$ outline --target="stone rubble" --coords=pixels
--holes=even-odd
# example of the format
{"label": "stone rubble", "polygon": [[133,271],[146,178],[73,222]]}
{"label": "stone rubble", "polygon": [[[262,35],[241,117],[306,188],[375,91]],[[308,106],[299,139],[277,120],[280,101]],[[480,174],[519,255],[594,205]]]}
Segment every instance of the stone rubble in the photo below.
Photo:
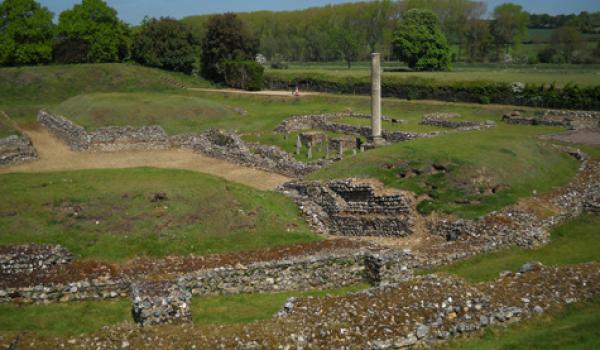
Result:
{"label": "stone rubble", "polygon": [[25,136],[11,135],[4,138],[0,138],[0,166],[16,164],[37,159],[38,155],[30,139]]}
{"label": "stone rubble", "polygon": [[26,244],[24,245],[18,245],[0,246],[0,276],[9,275],[30,274],[37,271],[49,270],[61,265],[70,263],[72,259],[72,255],[65,247],[58,245],[48,245]]}
{"label": "stone rubble", "polygon": [[132,311],[133,317],[135,322],[142,326],[188,322],[192,321],[191,307],[192,295],[179,281],[175,282],[169,281],[160,281],[158,282],[148,282],[132,283],[131,288]]}
{"label": "stone rubble", "polygon": [[582,111],[552,110],[547,110],[543,112],[535,114],[532,116],[523,116],[520,111],[515,111],[505,114],[502,119],[505,122],[511,124],[536,125],[562,126],[569,129],[577,130],[591,128],[600,128],[600,112]]}
{"label": "stone rubble", "polygon": [[421,125],[427,125],[440,127],[447,128],[460,129],[464,131],[471,130],[480,130],[486,128],[492,128],[496,127],[496,123],[492,121],[478,122],[480,121],[469,121],[453,120],[451,119],[460,117],[460,114],[454,113],[430,113],[432,114],[427,114],[422,117]]}

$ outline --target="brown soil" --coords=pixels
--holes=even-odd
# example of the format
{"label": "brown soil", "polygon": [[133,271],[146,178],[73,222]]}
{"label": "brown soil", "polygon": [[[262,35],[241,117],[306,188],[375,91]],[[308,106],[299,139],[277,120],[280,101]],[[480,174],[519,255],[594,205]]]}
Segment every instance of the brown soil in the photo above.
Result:
{"label": "brown soil", "polygon": [[189,150],[182,149],[139,151],[106,152],[100,153],[74,152],[43,128],[37,125],[23,130],[26,135],[31,139],[39,155],[38,160],[18,165],[0,168],[0,173],[27,172],[43,172],[88,169],[114,169],[144,167],[150,167],[191,170],[221,177],[227,180],[263,190],[273,189],[290,180],[285,176],[243,166],[217,159],[204,156]]}
{"label": "brown soil", "polygon": [[546,136],[546,138],[553,140],[564,142],[577,144],[596,145],[600,145],[600,128],[595,129],[587,129],[571,131]]}

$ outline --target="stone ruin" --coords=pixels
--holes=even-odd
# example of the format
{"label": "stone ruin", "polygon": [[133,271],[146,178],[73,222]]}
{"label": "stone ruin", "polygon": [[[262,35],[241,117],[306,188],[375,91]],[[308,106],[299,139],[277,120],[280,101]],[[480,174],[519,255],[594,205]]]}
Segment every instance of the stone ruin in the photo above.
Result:
{"label": "stone ruin", "polygon": [[16,164],[31,160],[34,160],[38,158],[37,152],[31,142],[26,136],[15,135],[11,135],[4,138],[0,138],[0,166]]}
{"label": "stone ruin", "polygon": [[0,246],[0,275],[10,275],[29,274],[40,271],[46,271],[54,268],[58,266],[70,263],[72,259],[72,255],[67,249],[60,245],[48,245],[26,244],[24,245]]}
{"label": "stone ruin", "polygon": [[453,120],[460,117],[460,114],[456,113],[431,113],[423,116],[420,124],[441,127],[446,128],[450,128],[466,130],[479,130],[485,128],[492,128],[496,126],[496,123],[492,121],[478,122],[480,121],[471,121]]}
{"label": "stone ruin", "polygon": [[281,191],[295,200],[308,218],[311,220],[311,224],[320,231],[338,235],[353,236],[406,236],[412,234],[414,230],[414,202],[412,196],[407,193],[400,191],[385,193],[379,190],[377,185],[352,179],[338,180],[324,183],[319,181],[300,181],[287,183],[282,186]]}
{"label": "stone ruin", "polygon": [[595,128],[600,128],[600,112],[584,111],[550,110],[539,113],[535,113],[532,115],[526,116],[523,111],[515,110],[504,115],[502,119],[505,122],[511,124],[535,125],[561,126],[573,130],[577,130]]}
{"label": "stone ruin", "polygon": [[133,317],[135,322],[142,326],[147,326],[160,324],[181,323],[191,322],[192,318],[191,311],[191,303],[192,293],[179,283],[170,281],[159,281],[157,282],[145,282],[133,283],[131,287],[132,311]]}

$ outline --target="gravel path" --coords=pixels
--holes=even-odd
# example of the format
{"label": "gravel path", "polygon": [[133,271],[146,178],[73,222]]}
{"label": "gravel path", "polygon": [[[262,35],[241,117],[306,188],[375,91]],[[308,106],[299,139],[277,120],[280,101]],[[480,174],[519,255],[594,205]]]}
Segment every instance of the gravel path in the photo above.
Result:
{"label": "gravel path", "polygon": [[0,173],[25,172],[42,172],[87,169],[114,169],[144,167],[150,167],[191,170],[216,176],[262,190],[268,190],[273,189],[291,180],[285,176],[247,167],[242,166],[222,160],[207,157],[189,150],[181,149],[142,151],[129,151],[98,153],[74,152],[43,128],[38,126],[22,130],[32,141],[39,154],[39,159],[35,161],[13,166],[0,168]]}

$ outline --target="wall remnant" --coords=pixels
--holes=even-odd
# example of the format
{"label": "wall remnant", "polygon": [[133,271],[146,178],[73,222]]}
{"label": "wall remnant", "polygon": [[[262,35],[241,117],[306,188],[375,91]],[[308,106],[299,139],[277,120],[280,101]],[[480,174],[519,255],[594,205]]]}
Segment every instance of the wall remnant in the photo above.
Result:
{"label": "wall remnant", "polygon": [[191,307],[192,295],[184,286],[179,283],[170,281],[161,281],[157,282],[146,282],[132,283],[131,288],[132,310],[134,321],[141,326],[148,326],[161,324],[186,323],[192,321]]}

